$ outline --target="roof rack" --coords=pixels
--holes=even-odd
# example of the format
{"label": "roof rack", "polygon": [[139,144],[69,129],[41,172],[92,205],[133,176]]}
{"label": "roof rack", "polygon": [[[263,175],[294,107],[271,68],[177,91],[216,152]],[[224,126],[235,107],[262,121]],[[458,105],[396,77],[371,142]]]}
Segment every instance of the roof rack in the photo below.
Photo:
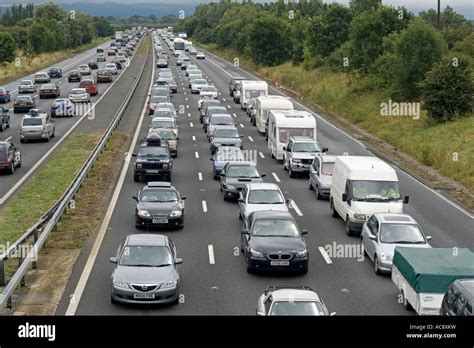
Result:
{"label": "roof rack", "polygon": [[150,188],[153,187],[158,187],[171,188],[171,183],[169,182],[148,182],[147,186]]}
{"label": "roof rack", "polygon": [[285,289],[291,289],[304,290],[315,291],[312,288],[304,285],[293,285],[295,286],[290,285],[288,286],[268,286],[264,292],[265,295],[273,291]]}

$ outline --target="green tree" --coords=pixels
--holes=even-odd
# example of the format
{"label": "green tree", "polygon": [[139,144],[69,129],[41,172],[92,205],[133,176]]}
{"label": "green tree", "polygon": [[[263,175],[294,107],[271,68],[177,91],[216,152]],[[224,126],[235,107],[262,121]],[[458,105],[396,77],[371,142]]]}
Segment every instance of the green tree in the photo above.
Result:
{"label": "green tree", "polygon": [[13,61],[15,59],[16,53],[16,43],[11,34],[7,32],[0,32],[0,63],[4,63]]}
{"label": "green tree", "polygon": [[381,0],[350,0],[350,8],[354,10],[355,13],[359,13],[370,10],[375,9],[380,5],[381,5]]}
{"label": "green tree", "polygon": [[251,26],[248,39],[249,52],[255,63],[270,66],[278,65],[289,59],[291,51],[291,40],[288,29],[285,22],[278,18],[268,15],[266,16],[262,16],[256,19]]}
{"label": "green tree", "polygon": [[452,53],[444,57],[438,62],[434,64],[431,70],[427,72],[425,80],[421,83],[422,95],[424,102],[423,108],[427,110],[429,116],[437,121],[448,121],[464,115],[472,111],[474,88],[474,84],[471,78],[472,71],[469,63],[469,59],[461,55]]}

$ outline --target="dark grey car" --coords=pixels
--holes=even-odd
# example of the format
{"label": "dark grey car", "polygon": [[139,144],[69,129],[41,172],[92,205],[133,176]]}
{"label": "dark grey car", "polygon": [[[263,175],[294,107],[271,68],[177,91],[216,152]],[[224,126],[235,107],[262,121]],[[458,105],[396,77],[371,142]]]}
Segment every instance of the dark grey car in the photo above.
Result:
{"label": "dark grey car", "polygon": [[234,146],[243,149],[242,137],[239,133],[237,128],[234,126],[217,126],[214,130],[212,135],[210,139],[211,144],[210,145],[211,153],[214,154],[217,148],[223,146]]}
{"label": "dark grey car", "polygon": [[240,197],[240,193],[247,183],[261,183],[266,174],[262,174],[260,175],[254,162],[236,161],[229,161],[224,167],[220,176],[220,181],[221,191],[225,200],[231,199],[236,200]]}
{"label": "dark grey car", "polygon": [[116,257],[111,257],[109,261],[115,264],[111,279],[111,300],[112,304],[121,303],[132,303],[136,304],[149,303],[157,304],[168,303],[178,304],[179,300],[179,276],[177,265],[182,263],[182,259],[178,258],[175,245],[167,236],[152,234],[134,234],[126,236],[118,248]]}

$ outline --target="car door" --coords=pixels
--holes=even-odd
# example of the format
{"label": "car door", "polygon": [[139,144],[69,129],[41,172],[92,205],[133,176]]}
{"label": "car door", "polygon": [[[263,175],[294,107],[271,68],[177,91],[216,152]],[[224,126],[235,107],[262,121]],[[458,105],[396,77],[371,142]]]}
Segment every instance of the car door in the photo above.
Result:
{"label": "car door", "polygon": [[[241,238],[242,248],[245,254],[246,256],[248,252],[250,235],[241,233]],[[250,216],[248,217],[243,219],[242,225],[242,229],[245,229],[250,233],[251,222],[252,216]]]}
{"label": "car door", "polygon": [[54,132],[54,123],[51,118],[49,114],[46,117],[46,126],[49,133],[51,136]]}
{"label": "car door", "polygon": [[369,218],[369,219],[363,228],[362,235],[363,235],[364,247],[365,248],[367,253],[372,260],[375,252],[375,241],[369,238],[372,237],[377,236],[377,219],[374,215]]}
{"label": "car door", "polygon": [[291,152],[292,146],[292,141],[290,140],[287,145],[283,154],[284,158],[284,162],[286,165],[288,169],[290,165]]}
{"label": "car door", "polygon": [[14,162],[15,167],[16,166],[18,166],[21,162],[21,157],[20,153],[16,147],[12,144],[10,144],[11,159],[12,158]]}
{"label": "car door", "polygon": [[314,188],[318,185],[319,179],[318,180],[319,172],[319,162],[318,157],[315,157],[311,166],[310,169],[309,177],[310,183],[313,187]]}
{"label": "car door", "polygon": [[249,191],[247,186],[245,186],[241,192],[240,195],[242,197],[240,197],[242,201],[238,201],[241,217],[245,219],[246,215],[246,207],[247,203],[248,191]]}

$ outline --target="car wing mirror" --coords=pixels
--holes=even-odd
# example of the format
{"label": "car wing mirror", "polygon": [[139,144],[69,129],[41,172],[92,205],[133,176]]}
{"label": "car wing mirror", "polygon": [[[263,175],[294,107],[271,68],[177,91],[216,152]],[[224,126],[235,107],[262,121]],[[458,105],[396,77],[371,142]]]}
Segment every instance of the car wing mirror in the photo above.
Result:
{"label": "car wing mirror", "polygon": [[369,239],[375,241],[377,241],[377,236],[375,235],[369,235]]}
{"label": "car wing mirror", "polygon": [[186,197],[185,195],[181,197],[182,200],[186,200],[187,199],[187,195]]}
{"label": "car wing mirror", "polygon": [[432,236],[426,236],[426,240],[428,241],[432,240]]}
{"label": "car wing mirror", "polygon": [[409,202],[409,196],[404,196],[403,202],[404,204],[408,204]]}
{"label": "car wing mirror", "polygon": [[137,196],[132,196],[132,200],[133,199],[138,202],[138,200]]}
{"label": "car wing mirror", "polygon": [[301,234],[304,235],[308,234],[308,230],[304,229],[302,231],[301,229]]}
{"label": "car wing mirror", "polygon": [[109,262],[113,263],[117,263],[118,261],[119,260],[115,257],[110,257],[109,260]]}
{"label": "car wing mirror", "polygon": [[262,173],[264,174],[261,174],[261,178],[263,178],[267,176],[266,173]]}
{"label": "car wing mirror", "polygon": [[175,264],[182,264],[183,263],[183,259],[181,258],[176,258],[175,260]]}
{"label": "car wing mirror", "polygon": [[284,150],[282,151],[286,151],[287,149],[285,145],[282,149]]}
{"label": "car wing mirror", "polygon": [[347,193],[343,193],[342,196],[342,201],[347,202],[348,201],[348,197]]}

